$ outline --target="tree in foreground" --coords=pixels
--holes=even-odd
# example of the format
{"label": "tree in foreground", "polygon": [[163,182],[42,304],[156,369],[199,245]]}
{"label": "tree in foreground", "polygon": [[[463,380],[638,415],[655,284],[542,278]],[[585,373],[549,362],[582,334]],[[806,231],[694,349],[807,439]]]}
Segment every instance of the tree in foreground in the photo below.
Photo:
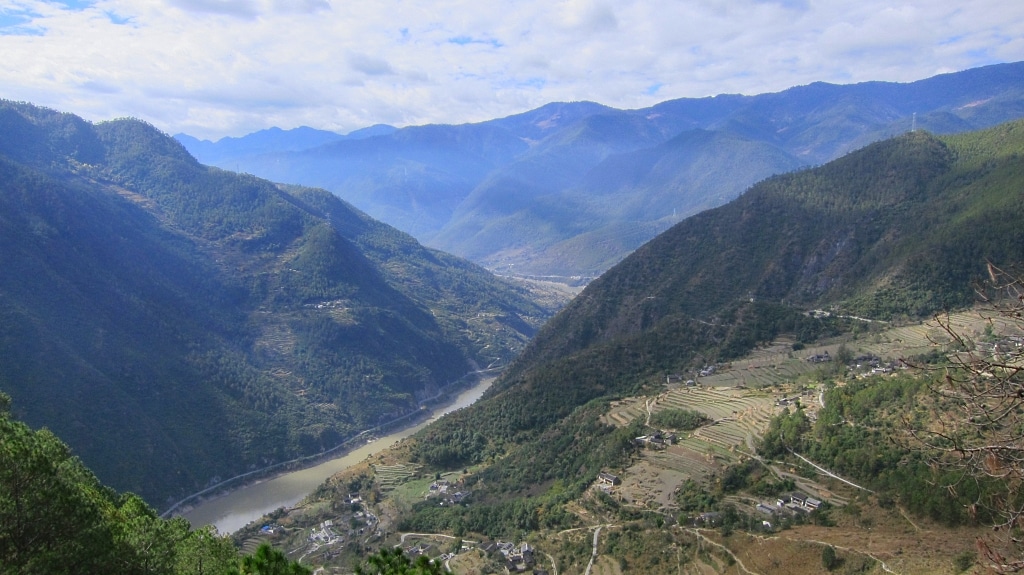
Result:
{"label": "tree in foreground", "polygon": [[964,501],[970,515],[977,520],[991,523],[996,533],[1004,535],[997,541],[977,540],[978,551],[992,569],[1006,573],[1024,571],[1024,419],[1024,274],[1006,271],[990,264],[988,281],[978,289],[989,326],[986,331],[988,341],[978,342],[960,326],[954,325],[948,316],[936,318],[941,328],[952,340],[952,346],[933,391],[943,410],[956,416],[934,418],[928,426],[914,429],[913,433],[934,455],[934,464],[957,471],[958,480],[946,486],[952,494]]}
{"label": "tree in foreground", "polygon": [[39,575],[139,574],[156,575],[220,575],[236,561],[238,556],[231,541],[207,528],[193,530],[184,518],[164,520],[137,495],[118,494],[103,485],[60,439],[46,429],[34,430],[10,416],[10,398],[0,392],[0,574]]}
{"label": "tree in foreground", "polygon": [[442,575],[448,572],[441,565],[433,562],[427,557],[423,555],[419,556],[415,562],[405,555],[401,548],[388,549],[384,548],[377,553],[367,558],[365,566],[356,567],[356,575]]}
{"label": "tree in foreground", "polygon": [[268,543],[262,543],[254,553],[239,559],[236,567],[228,571],[228,575],[310,575],[311,571],[297,562],[289,561],[282,552],[273,548]]}

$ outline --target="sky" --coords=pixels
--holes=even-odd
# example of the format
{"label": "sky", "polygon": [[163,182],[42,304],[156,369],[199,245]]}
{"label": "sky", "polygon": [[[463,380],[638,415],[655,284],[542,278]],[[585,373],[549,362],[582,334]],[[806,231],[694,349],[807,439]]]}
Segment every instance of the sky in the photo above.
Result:
{"label": "sky", "polygon": [[1024,0],[924,0],[902,3],[892,0],[479,0],[471,1],[371,0],[0,0],[0,98],[30,102],[98,121],[124,117],[142,118],[170,134],[182,132],[205,139],[238,136],[271,127],[292,128],[304,125],[342,133],[379,123],[397,126],[475,122],[524,112],[550,102],[588,100],[619,108],[643,108],[670,99],[732,93],[759,94],[820,81],[844,84],[873,80],[906,82],[989,64],[1024,61]]}

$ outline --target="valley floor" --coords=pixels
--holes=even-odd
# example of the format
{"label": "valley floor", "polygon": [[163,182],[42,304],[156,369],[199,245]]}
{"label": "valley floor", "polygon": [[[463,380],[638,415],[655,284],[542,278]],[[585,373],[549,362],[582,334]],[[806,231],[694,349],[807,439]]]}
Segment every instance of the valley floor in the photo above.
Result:
{"label": "valley floor", "polygon": [[[906,367],[898,360],[923,354],[949,343],[936,323],[878,327],[855,339],[838,340],[794,351],[793,341],[779,340],[739,361],[674,375],[657,395],[627,398],[610,403],[602,420],[619,428],[667,409],[695,409],[712,420],[692,432],[645,436],[644,447],[628,468],[613,470],[568,508],[586,527],[555,532],[522,533],[524,541],[490,541],[470,533],[459,539],[450,533],[420,534],[394,532],[398,517],[413,502],[429,498],[455,505],[460,478],[476,469],[453,471],[436,476],[409,462],[401,447],[378,455],[332,479],[336,484],[372,478],[378,500],[312,500],[273,521],[281,529],[273,534],[251,532],[248,546],[267,538],[312,565],[327,564],[322,573],[341,573],[353,558],[347,543],[364,546],[401,545],[411,555],[426,553],[461,575],[523,571],[561,575],[679,574],[795,574],[823,572],[823,551],[830,546],[837,552],[833,572],[923,574],[965,572],[957,566],[973,564],[975,540],[988,536],[983,529],[952,529],[907,515],[898,505],[881,506],[874,494],[822,468],[762,462],[778,480],[791,480],[808,501],[787,511],[772,498],[739,493],[726,500],[751,520],[750,529],[733,531],[714,528],[714,519],[686,518],[676,498],[684,481],[720,481],[726,465],[758,459],[754,447],[773,417],[799,402],[811,419],[822,406],[821,371],[828,366],[819,358],[848,354],[853,363],[847,377],[885,376]],[[946,318],[963,333],[983,333],[988,320],[971,311]],[[805,519],[814,498],[831,508],[829,527]],[[325,539],[326,522],[343,527],[333,540]]]}

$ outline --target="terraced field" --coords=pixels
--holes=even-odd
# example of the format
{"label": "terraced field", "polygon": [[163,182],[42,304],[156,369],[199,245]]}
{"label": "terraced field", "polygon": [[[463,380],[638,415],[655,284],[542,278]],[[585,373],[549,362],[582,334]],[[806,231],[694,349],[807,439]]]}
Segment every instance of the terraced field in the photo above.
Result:
{"label": "terraced field", "polygon": [[[707,387],[737,387],[762,388],[797,381],[800,377],[816,371],[819,366],[806,360],[810,356],[828,353],[834,356],[840,347],[839,342],[792,351],[791,342],[780,339],[767,348],[758,350],[743,359],[731,363],[728,367],[710,376],[697,378],[698,382]],[[934,319],[920,324],[892,327],[844,343],[854,356],[870,354],[888,361],[924,354],[950,343],[950,338]],[[964,311],[942,318],[944,322],[948,321],[957,333],[966,334],[974,337],[983,335],[990,314],[976,311]],[[994,333],[1007,333],[1012,331],[1012,326],[999,318],[994,318]]]}
{"label": "terraced field", "polygon": [[719,450],[704,444],[705,454],[700,454],[698,450],[702,447],[697,440],[689,445],[677,445],[671,446],[662,451],[653,451],[646,455],[646,459],[659,468],[679,472],[690,478],[697,480],[705,479],[713,471],[719,467],[718,463],[725,459]]}
{"label": "terraced field", "polygon": [[713,424],[701,428],[692,433],[693,437],[729,450],[738,447],[752,449],[754,440],[762,434],[775,411],[775,400],[771,395],[762,392],[731,389],[699,388],[680,388],[667,393],[650,409],[654,412],[669,408],[695,410],[706,414],[714,420]]}
{"label": "terraced field", "polygon": [[422,466],[421,464],[398,464],[396,465],[372,465],[376,480],[384,490],[388,490],[392,489],[414,477]]}
{"label": "terraced field", "polygon": [[740,387],[757,389],[795,382],[803,376],[818,370],[818,365],[807,361],[808,357],[825,353],[836,354],[840,343],[810,347],[797,351],[792,351],[791,344],[783,341],[773,342],[769,348],[756,351],[746,358],[732,362],[725,368],[712,375],[698,378],[697,382],[706,387]]}
{"label": "terraced field", "polygon": [[752,451],[755,439],[762,434],[775,410],[775,398],[767,392],[732,388],[682,387],[673,389],[653,398],[633,398],[614,403],[604,421],[622,427],[639,418],[646,420],[649,413],[655,413],[667,409],[687,409],[699,411],[713,419],[714,423],[681,435],[674,444],[663,449],[645,449],[642,457],[624,473],[624,480],[619,492],[624,500],[647,508],[670,509],[674,507],[674,490],[686,479],[702,480],[721,470],[724,466],[739,459],[742,453]]}
{"label": "terraced field", "polygon": [[680,387],[664,393],[653,399],[642,398],[623,401],[613,406],[605,418],[605,422],[622,427],[638,418],[646,419],[648,413],[656,413],[665,409],[687,409],[699,411],[714,420],[714,424],[702,428],[693,433],[693,437],[702,438],[726,448],[736,445],[744,445],[763,432],[775,410],[773,395],[764,392],[739,389],[696,387]]}
{"label": "terraced field", "polygon": [[[870,354],[887,362],[928,352],[949,342],[949,338],[936,321],[916,325],[874,329],[858,338],[833,342],[794,351],[791,342],[781,339],[741,360],[719,366],[713,375],[696,378],[696,386],[677,385],[655,397],[633,397],[614,402],[602,420],[608,424],[623,427],[638,419],[647,421],[649,415],[667,409],[687,409],[699,411],[712,419],[713,423],[679,436],[675,444],[664,449],[646,449],[635,464],[622,472],[622,485],[616,489],[623,500],[650,509],[670,509],[675,505],[673,491],[686,479],[703,480],[753,451],[757,440],[766,430],[771,418],[783,409],[775,404],[779,399],[800,394],[801,386],[814,380],[814,374],[825,366],[807,361],[808,357],[828,353],[835,358],[842,344],[854,356]],[[951,315],[948,320],[957,332],[980,336],[984,333],[987,320],[976,311]],[[818,407],[817,393],[804,391],[803,404],[812,414]],[[1003,333],[1002,326],[996,322],[995,333]],[[833,493],[829,499],[840,501]],[[824,493],[815,487],[811,492]]]}
{"label": "terraced field", "polygon": [[612,403],[612,409],[602,418],[602,422],[608,424],[618,427],[622,427],[627,425],[638,417],[647,417],[647,413],[646,403],[650,400],[646,398],[629,398]]}

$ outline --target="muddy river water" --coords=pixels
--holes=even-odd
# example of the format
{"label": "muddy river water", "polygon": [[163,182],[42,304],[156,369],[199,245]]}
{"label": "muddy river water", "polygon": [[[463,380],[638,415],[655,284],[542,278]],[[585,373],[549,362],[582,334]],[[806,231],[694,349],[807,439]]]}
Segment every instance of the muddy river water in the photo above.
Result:
{"label": "muddy river water", "polygon": [[311,467],[290,472],[233,490],[227,494],[201,502],[182,515],[196,527],[209,524],[215,525],[220,533],[231,533],[275,509],[294,506],[329,477],[392,445],[396,442],[418,431],[444,414],[467,406],[476,401],[493,382],[493,378],[486,378],[475,386],[460,393],[452,404],[436,408],[430,419],[416,425],[381,437],[351,450],[344,455]]}

